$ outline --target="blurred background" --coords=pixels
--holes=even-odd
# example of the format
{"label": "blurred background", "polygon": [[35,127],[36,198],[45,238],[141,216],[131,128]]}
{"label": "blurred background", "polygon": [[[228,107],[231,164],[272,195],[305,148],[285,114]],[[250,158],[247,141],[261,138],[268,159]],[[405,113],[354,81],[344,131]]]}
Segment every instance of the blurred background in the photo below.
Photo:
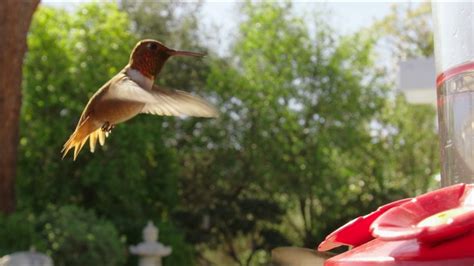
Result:
{"label": "blurred background", "polygon": [[[434,105],[409,104],[397,86],[398,65],[403,60],[432,56],[433,48],[430,3],[312,3],[208,2],[186,3],[122,0],[114,2],[77,2],[43,1],[36,10],[27,36],[28,50],[23,63],[22,100],[16,183],[16,211],[8,215],[0,215],[0,256],[32,246],[52,257],[56,265],[137,265],[137,258],[128,252],[128,246],[141,242],[141,231],[147,220],[153,220],[160,230],[159,241],[173,248],[172,254],[164,259],[164,265],[267,265],[272,248],[283,246],[315,247],[330,232],[353,218],[374,210],[385,203],[423,193],[438,186],[439,164]],[[158,39],[169,47],[207,53],[204,59],[172,58],[165,66],[157,82],[173,88],[191,91],[211,101],[222,113],[218,119],[160,117],[141,115],[115,128],[104,147],[91,154],[85,149],[74,163],[69,157],[61,161],[60,149],[73,130],[88,99],[95,91],[127,64],[131,50],[137,41],[146,38]]]}

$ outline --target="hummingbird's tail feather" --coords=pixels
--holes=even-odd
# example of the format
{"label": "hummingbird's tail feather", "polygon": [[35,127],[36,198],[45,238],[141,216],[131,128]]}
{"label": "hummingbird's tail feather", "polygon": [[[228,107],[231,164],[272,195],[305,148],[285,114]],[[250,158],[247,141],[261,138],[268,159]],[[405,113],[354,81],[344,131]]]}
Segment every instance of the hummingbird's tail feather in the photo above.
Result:
{"label": "hummingbird's tail feather", "polygon": [[105,134],[101,129],[98,133],[99,142],[101,146],[103,146],[105,142],[105,138],[106,136]]}
{"label": "hummingbird's tail feather", "polygon": [[98,136],[96,132],[97,132],[97,130],[95,131],[94,132],[90,134],[89,138],[90,150],[93,154],[94,153],[96,145],[96,143]]}
{"label": "hummingbird's tail feather", "polygon": [[96,144],[97,139],[99,139],[100,144],[103,145],[105,141],[105,133],[93,123],[89,122],[87,118],[80,126],[79,125],[64,145],[62,151],[63,155],[62,158],[64,159],[67,154],[70,150],[74,148],[74,156],[73,158],[75,161],[79,153],[89,138],[90,138],[90,148],[91,152],[94,152]]}
{"label": "hummingbird's tail feather", "polygon": [[103,146],[105,142],[105,138],[109,135],[100,128],[90,134],[89,137],[90,150],[93,154],[94,153],[97,141],[98,139],[100,145]]}

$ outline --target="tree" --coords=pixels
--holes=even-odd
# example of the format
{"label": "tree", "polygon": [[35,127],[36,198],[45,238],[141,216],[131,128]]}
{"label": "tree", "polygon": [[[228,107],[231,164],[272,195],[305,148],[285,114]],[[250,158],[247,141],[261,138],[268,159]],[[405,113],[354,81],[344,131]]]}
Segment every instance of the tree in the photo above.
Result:
{"label": "tree", "polygon": [[[231,58],[215,61],[208,79],[208,86],[217,92],[217,101],[223,112],[220,120],[194,130],[192,140],[180,149],[185,167],[185,181],[188,185],[182,194],[186,203],[182,208],[197,219],[206,220],[203,214],[209,216],[209,228],[200,232],[203,243],[214,243],[211,248],[220,250],[236,263],[244,265],[264,263],[270,249],[289,241],[312,247],[332,225],[376,204],[368,201],[360,203],[349,209],[345,205],[349,196],[358,199],[362,193],[347,190],[344,182],[358,171],[350,154],[370,142],[368,127],[376,112],[383,108],[385,89],[382,77],[373,67],[372,48],[375,40],[362,34],[344,37],[336,36],[328,25],[319,21],[316,34],[311,34],[303,20],[291,14],[289,4],[246,4],[242,7],[243,19]],[[268,218],[263,218],[259,206],[266,206]],[[253,209],[240,202],[259,202]],[[269,230],[274,237],[263,238]]]}
{"label": "tree", "polygon": [[[116,127],[104,146],[92,153],[83,152],[75,162],[67,158],[61,160],[60,149],[72,131],[88,99],[97,89],[126,65],[131,51],[138,39],[133,32],[129,16],[112,3],[101,4],[93,3],[80,6],[72,12],[42,6],[35,16],[28,38],[30,50],[25,59],[23,92],[25,101],[22,110],[18,183],[19,207],[40,215],[49,203],[57,206],[72,205],[92,211],[100,217],[112,222],[128,245],[141,242],[141,230],[149,218],[159,224],[161,241],[176,248],[165,261],[173,265],[192,265],[193,255],[189,246],[185,243],[170,214],[177,205],[177,173],[178,168],[175,152],[166,146],[164,138],[168,133],[160,118],[143,115]],[[129,256],[128,263],[133,264],[133,259]]]}
{"label": "tree", "polygon": [[0,33],[2,37],[0,41],[0,76],[0,119],[4,127],[0,132],[0,145],[2,148],[2,156],[0,156],[0,212],[7,214],[15,211],[15,182],[17,158],[17,151],[19,131],[19,120],[21,101],[22,64],[24,55],[26,51],[26,37],[32,16],[40,0],[27,0],[23,1],[7,0],[0,3]]}
{"label": "tree", "polygon": [[[379,113],[378,121],[382,124],[374,131],[380,143],[374,145],[381,144],[380,149],[386,149],[387,156],[378,159],[399,163],[391,174],[398,176],[408,195],[418,195],[436,187],[436,183],[433,177],[439,173],[439,145],[435,122],[437,112],[433,106],[408,104],[402,92],[395,92],[393,99],[388,101],[383,111]],[[389,57],[388,73],[397,73],[399,61],[420,57],[432,57],[434,53],[433,30],[431,8],[431,3],[425,2],[420,4],[404,6],[394,4],[389,14],[380,20],[375,22],[369,30],[378,37],[379,46],[387,50]],[[392,87],[396,87],[395,75],[388,75],[388,81]]]}
{"label": "tree", "polygon": [[[205,250],[219,251],[236,264],[255,264],[264,261],[270,249],[286,241],[312,248],[330,232],[356,216],[369,212],[388,202],[419,193],[429,187],[437,170],[432,115],[428,108],[418,109],[403,105],[403,99],[397,99],[397,109],[389,92],[393,84],[385,71],[376,64],[376,46],[379,36],[365,30],[349,36],[340,36],[320,18],[315,23],[316,32],[311,32],[302,18],[292,15],[290,4],[259,4],[245,3],[242,8],[242,23],[230,58],[217,59],[213,62],[207,86],[216,92],[216,100],[222,111],[221,119],[192,129],[192,138],[181,140],[179,156],[185,166],[182,190],[184,221],[201,221],[209,226],[197,229],[185,223],[192,240]],[[268,207],[267,211],[284,210],[284,215],[276,211],[270,214],[274,219],[257,218],[258,208],[253,212],[240,202],[257,200],[263,205],[267,203],[277,204],[275,209]],[[280,241],[254,237],[263,235],[266,230],[274,230]]]}
{"label": "tree", "polygon": [[433,56],[434,45],[433,38],[433,30],[431,8],[431,2],[424,2],[415,6],[409,5],[403,5],[394,4],[391,9],[390,13],[385,17],[375,22],[371,29],[373,33],[379,36],[379,41],[384,43],[381,45],[387,49],[393,58],[395,63],[398,61],[422,56],[425,57]]}

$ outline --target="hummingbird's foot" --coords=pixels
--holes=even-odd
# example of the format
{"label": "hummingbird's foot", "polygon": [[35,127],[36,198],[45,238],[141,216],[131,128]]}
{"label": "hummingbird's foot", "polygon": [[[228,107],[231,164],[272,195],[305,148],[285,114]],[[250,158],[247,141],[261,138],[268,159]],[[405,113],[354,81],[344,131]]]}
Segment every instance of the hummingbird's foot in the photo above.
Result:
{"label": "hummingbird's foot", "polygon": [[108,133],[110,133],[115,126],[114,124],[110,124],[109,122],[105,122],[101,128],[102,131]]}

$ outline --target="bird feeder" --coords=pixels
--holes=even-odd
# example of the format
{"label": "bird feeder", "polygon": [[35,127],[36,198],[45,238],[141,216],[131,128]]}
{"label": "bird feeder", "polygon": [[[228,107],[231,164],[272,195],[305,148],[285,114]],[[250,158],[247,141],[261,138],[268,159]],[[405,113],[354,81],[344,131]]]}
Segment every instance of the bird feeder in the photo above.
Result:
{"label": "bird feeder", "polygon": [[165,246],[161,243],[158,242],[158,230],[150,220],[147,225],[143,231],[143,236],[144,242],[138,244],[138,245],[130,247],[130,253],[140,256],[139,262],[139,266],[160,266],[162,265],[161,261],[162,257],[170,255],[172,251],[172,247]]}
{"label": "bird feeder", "polygon": [[437,101],[441,156],[441,184],[442,188],[417,197],[405,199],[388,204],[365,216],[357,218],[333,232],[319,245],[318,250],[325,251],[343,245],[352,246],[351,250],[331,258],[325,262],[325,266],[348,265],[443,265],[470,266],[474,265],[474,31],[474,2],[453,3],[445,2],[434,2],[433,7],[435,34],[435,49]]}

